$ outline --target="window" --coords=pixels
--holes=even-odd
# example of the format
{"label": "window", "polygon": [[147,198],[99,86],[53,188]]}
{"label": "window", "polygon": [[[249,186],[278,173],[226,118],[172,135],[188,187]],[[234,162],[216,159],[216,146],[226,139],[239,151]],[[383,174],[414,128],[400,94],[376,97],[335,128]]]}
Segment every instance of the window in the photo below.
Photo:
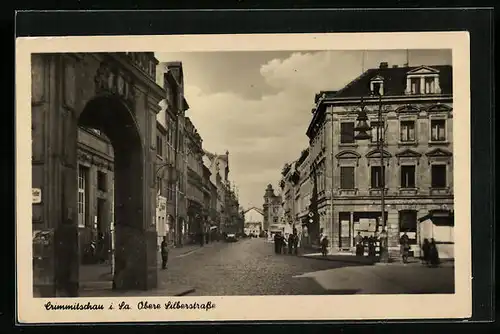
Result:
{"label": "window", "polygon": [[157,135],[156,138],[156,147],[157,155],[163,157],[163,141],[161,135]]}
{"label": "window", "polygon": [[382,188],[382,185],[385,185],[385,166],[382,167],[378,166],[372,166],[371,169],[371,188]]}
{"label": "window", "polygon": [[354,122],[344,122],[342,123],[341,124],[341,143],[354,143]]}
{"label": "window", "polygon": [[161,177],[157,177],[156,180],[156,186],[157,194],[161,195],[162,193],[162,179]]}
{"label": "window", "polygon": [[384,133],[384,125],[382,122],[381,125],[378,121],[375,121],[371,122],[371,142],[373,143],[377,143],[379,139],[383,139]]}
{"label": "window", "polygon": [[434,90],[435,85],[434,83],[435,81],[433,77],[429,77],[424,79],[425,88],[424,89],[425,94],[431,94],[435,92],[435,88]]}
{"label": "window", "polygon": [[412,78],[410,79],[411,89],[411,93],[414,94],[420,94],[420,78]]}
{"label": "window", "polygon": [[417,212],[412,210],[403,210],[399,212],[399,224],[400,232],[417,232]]}
{"label": "window", "polygon": [[431,168],[431,184],[432,188],[445,188],[446,186],[446,165],[432,165]]}
{"label": "window", "polygon": [[382,95],[382,91],[381,90],[382,86],[380,82],[373,82],[372,85],[373,89],[372,90],[373,95],[377,95],[376,96]]}
{"label": "window", "polygon": [[435,120],[431,120],[431,141],[445,141],[446,139],[445,126],[445,120],[443,119],[433,119]]}
{"label": "window", "polygon": [[86,227],[86,218],[87,198],[86,189],[87,191],[88,170],[89,169],[83,166],[79,166],[78,177],[78,197],[77,201],[78,211],[78,223],[79,227]]}
{"label": "window", "polygon": [[274,217],[273,220],[274,223],[277,223],[278,221],[278,217]]}
{"label": "window", "polygon": [[355,187],[354,171],[354,167],[341,167],[340,170],[341,185],[341,189],[354,189]]}
{"label": "window", "polygon": [[415,188],[415,166],[402,166],[401,169],[401,188]]}
{"label": "window", "polygon": [[106,192],[107,190],[107,177],[106,173],[102,172],[103,171],[98,171],[97,174],[97,186],[99,191]]}
{"label": "window", "polygon": [[415,121],[409,120],[407,121],[401,121],[400,124],[400,141],[403,142],[414,142],[415,140]]}

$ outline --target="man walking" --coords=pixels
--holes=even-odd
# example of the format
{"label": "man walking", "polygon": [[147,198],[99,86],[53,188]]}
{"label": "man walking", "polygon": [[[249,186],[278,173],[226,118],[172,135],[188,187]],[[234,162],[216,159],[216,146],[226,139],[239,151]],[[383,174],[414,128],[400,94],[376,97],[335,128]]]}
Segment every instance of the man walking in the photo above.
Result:
{"label": "man walking", "polygon": [[162,266],[162,268],[163,270],[167,268],[168,256],[169,251],[168,249],[168,245],[167,238],[168,237],[164,236],[160,247],[161,247]]}

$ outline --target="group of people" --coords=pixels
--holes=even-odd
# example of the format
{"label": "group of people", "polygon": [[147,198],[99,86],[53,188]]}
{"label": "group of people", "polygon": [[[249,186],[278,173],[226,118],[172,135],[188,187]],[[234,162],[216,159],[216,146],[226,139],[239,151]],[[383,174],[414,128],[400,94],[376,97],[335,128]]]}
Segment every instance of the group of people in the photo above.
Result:
{"label": "group of people", "polygon": [[385,237],[384,231],[382,231],[381,236],[377,236],[375,233],[371,236],[368,237],[366,236],[363,237],[359,231],[355,238],[356,256],[364,256],[365,250],[365,246],[368,245],[368,256],[376,256],[376,246],[378,242],[381,248],[383,245],[383,241]]}
{"label": "group of people", "polygon": [[298,251],[299,237],[295,228],[292,233],[288,235],[288,239],[282,232],[278,232],[274,235],[274,239],[275,253],[278,254],[293,254],[298,255]]}

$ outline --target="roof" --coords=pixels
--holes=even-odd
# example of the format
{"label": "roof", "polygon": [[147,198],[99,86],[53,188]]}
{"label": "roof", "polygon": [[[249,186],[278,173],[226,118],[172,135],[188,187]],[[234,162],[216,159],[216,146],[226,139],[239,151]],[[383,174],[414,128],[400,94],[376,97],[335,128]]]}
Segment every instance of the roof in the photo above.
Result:
{"label": "roof", "polygon": [[228,159],[227,155],[218,155],[210,152],[206,150],[204,150],[205,155],[211,160],[214,160],[216,158],[223,160],[227,162],[228,160]]}
{"label": "roof", "polygon": [[430,66],[394,67],[380,68],[369,69],[348,84],[343,88],[336,92],[332,91],[328,92],[324,92],[327,98],[341,98],[366,96],[370,95],[370,80],[378,76],[382,77],[384,81],[384,95],[391,96],[405,95],[406,83],[406,77],[409,72],[423,67],[433,69],[439,71],[439,77],[442,94],[452,94],[452,65],[432,65]]}
{"label": "roof", "polygon": [[262,215],[264,215],[263,211],[259,208],[255,207],[252,207],[248,209],[243,212],[246,213],[252,210],[254,210],[261,214]]}

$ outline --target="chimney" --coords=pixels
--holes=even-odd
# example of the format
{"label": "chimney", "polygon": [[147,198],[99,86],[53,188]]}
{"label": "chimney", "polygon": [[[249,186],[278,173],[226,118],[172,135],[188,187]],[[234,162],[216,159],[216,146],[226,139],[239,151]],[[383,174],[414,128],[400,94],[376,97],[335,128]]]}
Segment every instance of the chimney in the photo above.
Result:
{"label": "chimney", "polygon": [[379,68],[382,69],[388,68],[388,62],[381,62]]}

